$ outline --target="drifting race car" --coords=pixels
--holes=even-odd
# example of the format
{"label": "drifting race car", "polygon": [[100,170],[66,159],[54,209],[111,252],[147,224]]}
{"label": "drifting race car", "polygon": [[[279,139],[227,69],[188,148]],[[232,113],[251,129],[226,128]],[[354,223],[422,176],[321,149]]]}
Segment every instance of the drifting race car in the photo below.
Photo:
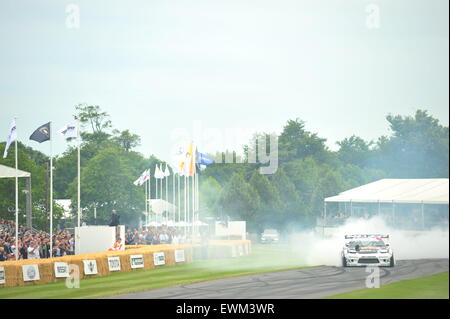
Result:
{"label": "drifting race car", "polygon": [[382,266],[393,267],[395,263],[394,255],[389,243],[389,235],[371,234],[361,234],[357,235],[345,235],[345,244],[341,252],[342,264],[343,267],[356,266]]}

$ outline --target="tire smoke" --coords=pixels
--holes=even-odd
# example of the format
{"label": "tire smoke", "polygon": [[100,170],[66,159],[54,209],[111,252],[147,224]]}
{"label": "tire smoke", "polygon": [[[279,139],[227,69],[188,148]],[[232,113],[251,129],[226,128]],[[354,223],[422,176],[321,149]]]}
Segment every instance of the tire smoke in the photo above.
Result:
{"label": "tire smoke", "polygon": [[370,219],[359,219],[351,218],[347,220],[345,224],[335,228],[323,235],[313,231],[297,233],[291,234],[290,239],[293,252],[300,255],[305,262],[305,265],[320,265],[341,266],[341,259],[340,255],[344,242],[344,236],[347,234],[386,234],[390,235],[390,243],[396,259],[400,260],[432,258],[449,258],[449,232],[448,225],[438,228],[428,230],[416,231],[399,229],[387,225],[381,217],[376,216]]}

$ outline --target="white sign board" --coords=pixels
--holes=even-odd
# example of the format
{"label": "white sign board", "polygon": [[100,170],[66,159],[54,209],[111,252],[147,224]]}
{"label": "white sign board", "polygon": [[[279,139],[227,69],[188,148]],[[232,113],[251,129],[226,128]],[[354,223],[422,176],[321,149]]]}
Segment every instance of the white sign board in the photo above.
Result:
{"label": "white sign board", "polygon": [[96,260],[83,260],[84,266],[84,274],[87,275],[94,275],[98,273],[97,269],[97,265]]}
{"label": "white sign board", "polygon": [[185,251],[183,250],[175,250],[175,262],[184,262],[185,260]]}
{"label": "white sign board", "polygon": [[112,257],[108,257],[108,261],[109,269],[110,272],[116,271],[120,271],[121,267],[120,262],[120,257],[116,256]]}
{"label": "white sign board", "polygon": [[23,278],[24,281],[31,281],[40,280],[40,278],[39,269],[37,264],[34,264],[30,265],[24,265],[22,266]]}
{"label": "white sign board", "polygon": [[54,265],[55,278],[65,278],[69,277],[69,271],[68,264],[65,262],[55,262]]}
{"label": "white sign board", "polygon": [[246,240],[246,222],[244,221],[231,221],[227,223],[217,222],[216,221],[215,228],[215,235],[220,237],[231,236],[235,237],[236,236],[240,236],[242,240]]}
{"label": "white sign board", "polygon": [[121,225],[117,227],[119,227],[119,234],[116,234],[116,227],[104,226],[89,226],[75,227],[75,254],[82,254],[107,251],[109,249],[113,248],[114,244],[116,241],[116,235],[120,235],[123,244],[125,241],[125,226]]}
{"label": "white sign board", "polygon": [[131,267],[132,269],[139,268],[143,268],[144,266],[144,260],[143,255],[131,255],[130,257],[130,261]]}
{"label": "white sign board", "polygon": [[155,266],[164,265],[165,263],[165,257],[164,252],[158,252],[153,254],[154,256],[154,264]]}
{"label": "white sign board", "polygon": [[5,272],[4,267],[0,267],[0,284],[5,284]]}

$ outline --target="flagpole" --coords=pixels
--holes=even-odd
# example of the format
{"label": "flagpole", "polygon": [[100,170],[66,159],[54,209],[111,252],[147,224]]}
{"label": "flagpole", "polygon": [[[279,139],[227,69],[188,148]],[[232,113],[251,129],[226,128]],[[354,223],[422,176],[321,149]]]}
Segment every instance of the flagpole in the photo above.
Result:
{"label": "flagpole", "polygon": [[[162,187],[164,176],[162,176],[160,186],[159,184],[160,188],[159,187],[160,192],[159,197],[161,197],[161,206],[163,210],[163,214],[164,212],[164,205],[163,205],[164,203],[162,197]],[[162,215],[161,218],[161,227],[164,220],[164,215]],[[161,172],[161,169],[160,170]]]}
{"label": "flagpole", "polygon": [[[172,170],[173,178],[173,186],[172,184],[173,192],[173,209],[176,205],[175,206],[176,202],[175,196],[176,198],[175,189],[176,185],[175,184],[176,180],[175,179],[175,172],[176,171]],[[174,224],[176,219],[175,213],[176,215],[176,211],[174,210],[173,214],[173,218]]]}
{"label": "flagpole", "polygon": [[78,191],[77,198],[77,209],[78,227],[80,227],[81,219],[81,206],[80,199],[81,195],[80,188],[80,176],[81,178],[80,169],[80,146],[81,142],[80,129],[80,121],[78,120],[77,126],[78,130],[77,143],[77,151],[78,155],[77,164],[77,172],[78,176],[77,181],[77,193]]}
{"label": "flagpole", "polygon": [[188,207],[188,202],[189,196],[187,196],[188,192],[188,188],[189,184],[187,182],[187,177],[185,174],[184,179],[184,212],[185,230],[185,237],[187,238],[188,219],[187,209]]}
{"label": "flagpole", "polygon": [[50,183],[50,254],[52,253],[53,243],[53,164],[52,139],[52,122],[49,123],[50,133]]}
{"label": "flagpole", "polygon": [[194,174],[192,177],[192,223],[191,234],[192,238],[194,238],[194,234],[195,224],[194,225],[195,219],[195,171]]}
{"label": "flagpole", "polygon": [[147,202],[147,197],[148,193],[147,189],[148,183],[144,183],[145,195],[145,222],[146,220],[145,224],[146,228],[148,224]]}
{"label": "flagpole", "polygon": [[147,216],[148,216],[147,220],[149,221],[150,217],[151,205],[151,170],[149,167],[149,171],[148,188],[148,211]]}
{"label": "flagpole", "polygon": [[[166,198],[165,205],[166,209],[165,207],[166,215],[166,225],[167,227],[169,217],[168,210],[168,199],[169,201],[168,194],[168,184],[169,180],[168,176],[165,176],[166,182]],[[167,163],[166,165],[166,170],[167,168]]]}
{"label": "flagpole", "polygon": [[[196,219],[199,220],[199,213],[200,209],[199,200],[199,176],[200,175],[196,174],[196,210],[197,214]],[[199,224],[198,226],[197,224],[196,230],[197,236],[198,234]]]}
{"label": "flagpole", "polygon": [[180,202],[180,176],[179,173],[177,177],[178,183],[178,211],[178,222],[180,222],[181,221],[180,216],[181,218],[180,214],[181,213]]}
{"label": "flagpole", "polygon": [[18,217],[18,157],[17,138],[18,140],[17,133],[17,126],[16,117],[14,117],[15,127],[16,125],[15,131],[16,129],[15,148],[15,220],[16,218],[15,233],[16,237],[15,242],[15,255],[17,261],[19,258],[19,250],[18,243],[19,231],[18,222],[19,224]]}
{"label": "flagpole", "polygon": [[[158,198],[158,180],[156,176],[155,177],[155,200],[159,199]],[[157,216],[156,214],[155,221],[156,223],[157,221]],[[155,175],[156,173],[156,168],[155,170]]]}

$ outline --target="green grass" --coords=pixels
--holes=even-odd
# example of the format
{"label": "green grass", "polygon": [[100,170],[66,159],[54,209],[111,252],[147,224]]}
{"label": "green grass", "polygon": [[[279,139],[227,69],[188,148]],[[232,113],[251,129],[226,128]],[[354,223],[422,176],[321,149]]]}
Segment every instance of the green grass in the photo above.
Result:
{"label": "green grass", "polygon": [[449,299],[449,273],[447,272],[441,273],[415,279],[405,280],[376,288],[369,288],[358,290],[329,297],[327,298],[336,299]]}
{"label": "green grass", "polygon": [[106,276],[87,278],[80,280],[80,288],[67,289],[64,281],[45,284],[40,284],[18,287],[8,287],[0,288],[0,299],[7,298],[35,299],[33,298],[54,299],[81,298],[97,298],[171,286],[221,278],[290,269],[301,268],[301,262],[296,255],[291,253],[288,247],[283,245],[269,246],[254,245],[251,255],[245,257],[210,260],[195,261],[191,263],[172,266],[160,267],[155,269],[137,270],[129,272],[113,273]]}

